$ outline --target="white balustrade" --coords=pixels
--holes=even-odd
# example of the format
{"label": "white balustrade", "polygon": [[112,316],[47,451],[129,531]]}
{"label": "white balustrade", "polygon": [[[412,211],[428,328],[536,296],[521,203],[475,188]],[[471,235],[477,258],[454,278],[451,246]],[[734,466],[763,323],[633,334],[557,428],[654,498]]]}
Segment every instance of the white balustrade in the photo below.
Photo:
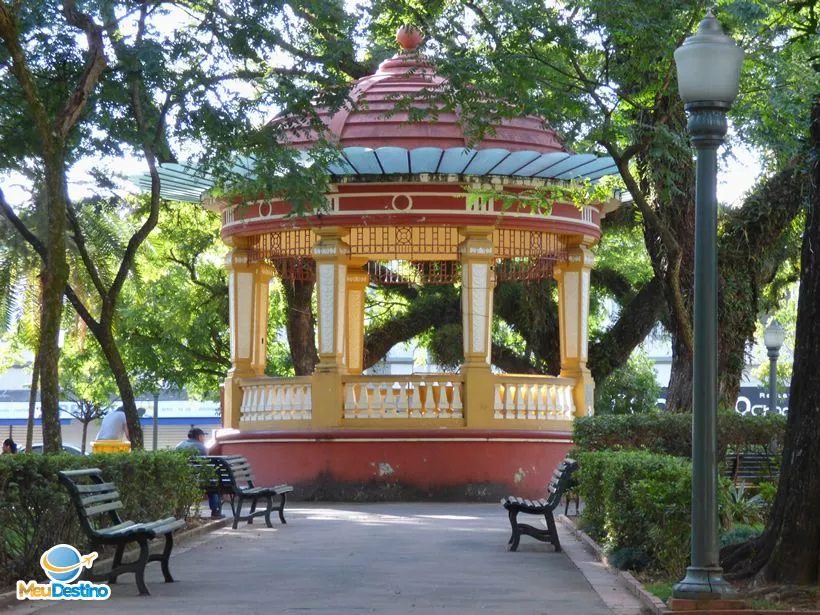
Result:
{"label": "white balustrade", "polygon": [[507,381],[503,377],[495,384],[494,399],[494,419],[561,420],[572,420],[575,411],[572,393],[573,389],[572,383],[556,379],[552,382],[543,380],[535,381],[525,381],[511,379]]}
{"label": "white balustrade", "polygon": [[462,392],[462,382],[449,380],[444,377],[438,379],[411,376],[398,379],[382,379],[378,377],[359,377],[356,381],[345,383],[344,404],[344,419],[434,418],[463,419]]}
{"label": "white balustrade", "polygon": [[312,405],[312,394],[310,382],[298,381],[268,380],[266,381],[244,381],[241,386],[243,394],[240,410],[241,414],[241,422],[246,423],[265,421],[290,420],[307,420],[311,418]]}

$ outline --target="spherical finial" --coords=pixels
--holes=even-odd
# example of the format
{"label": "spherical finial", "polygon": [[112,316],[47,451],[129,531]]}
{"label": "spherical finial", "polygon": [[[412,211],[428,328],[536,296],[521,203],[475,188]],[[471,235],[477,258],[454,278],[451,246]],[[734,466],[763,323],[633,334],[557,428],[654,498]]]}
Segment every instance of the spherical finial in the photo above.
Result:
{"label": "spherical finial", "polygon": [[424,38],[420,30],[414,26],[405,24],[400,27],[399,28],[396,34],[396,40],[404,51],[413,51],[420,45]]}

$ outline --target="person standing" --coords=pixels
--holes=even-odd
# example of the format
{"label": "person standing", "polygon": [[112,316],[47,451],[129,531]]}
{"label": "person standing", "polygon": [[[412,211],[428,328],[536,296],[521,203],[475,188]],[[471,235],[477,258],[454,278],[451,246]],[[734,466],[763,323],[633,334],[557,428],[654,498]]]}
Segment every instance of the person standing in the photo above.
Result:
{"label": "person standing", "polygon": [[[204,442],[205,438],[205,434],[202,429],[194,427],[188,433],[188,439],[180,442],[174,450],[189,451],[200,456],[208,456],[208,450]],[[225,518],[221,511],[221,496],[217,493],[208,493],[209,506],[211,510],[211,518]]]}
{"label": "person standing", "polygon": [[96,440],[130,440],[124,408],[121,406],[114,411],[107,414],[103,417],[99,432],[96,437]]}

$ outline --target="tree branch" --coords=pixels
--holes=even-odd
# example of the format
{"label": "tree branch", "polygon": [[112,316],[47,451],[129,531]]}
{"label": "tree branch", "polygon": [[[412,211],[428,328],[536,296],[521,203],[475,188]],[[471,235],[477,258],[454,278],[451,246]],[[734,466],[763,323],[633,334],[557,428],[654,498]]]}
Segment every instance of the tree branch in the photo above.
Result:
{"label": "tree branch", "polygon": [[84,110],[90,96],[107,64],[104,51],[102,26],[95,24],[89,15],[80,11],[75,0],[63,0],[63,14],[68,23],[85,32],[88,48],[86,64],[73,93],[57,117],[54,128],[54,133],[63,141],[74,126]]}
{"label": "tree branch", "polygon": [[636,346],[640,344],[652,330],[663,315],[666,308],[663,291],[663,283],[661,278],[656,276],[640,290],[636,296],[624,307],[617,322],[605,333],[589,344],[589,367],[596,382],[601,382],[617,367],[624,364]]}
{"label": "tree branch", "polygon": [[0,190],[0,208],[5,216],[14,227],[41,257],[45,262],[46,258],[46,247],[42,242],[25,224],[16,214],[6,200],[1,187]]}

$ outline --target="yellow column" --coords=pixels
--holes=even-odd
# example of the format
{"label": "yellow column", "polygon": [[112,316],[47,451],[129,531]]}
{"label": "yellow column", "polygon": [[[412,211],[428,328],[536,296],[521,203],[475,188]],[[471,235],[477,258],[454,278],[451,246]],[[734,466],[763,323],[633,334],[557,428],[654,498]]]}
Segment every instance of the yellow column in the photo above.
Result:
{"label": "yellow column", "polygon": [[585,244],[569,246],[567,262],[556,265],[555,274],[559,292],[559,322],[561,365],[560,376],[575,379],[573,395],[576,416],[583,416],[594,413],[594,381],[587,367],[588,354],[590,274],[594,261],[594,256]]}
{"label": "yellow column", "polygon": [[316,262],[316,282],[318,313],[318,350],[319,360],[313,376],[312,399],[312,426],[317,429],[341,425],[343,399],[342,376],[346,371],[345,358],[347,279],[347,269],[349,258],[349,247],[342,239],[346,231],[336,227],[325,227],[314,230],[319,237],[314,246],[314,258]]}
{"label": "yellow column", "polygon": [[490,358],[495,258],[491,227],[467,227],[459,230],[465,238],[458,248],[462,271],[462,311],[464,362],[461,369],[464,379],[464,412],[467,427],[488,427],[492,424],[493,412],[493,381]]}
{"label": "yellow column", "polygon": [[266,342],[268,318],[269,290],[269,282],[272,276],[272,268],[265,263],[251,263],[244,239],[235,239],[233,248],[226,258],[225,263],[228,274],[231,368],[228,372],[225,384],[223,426],[236,428],[239,424],[242,398],[241,379],[263,376],[266,363]]}
{"label": "yellow column", "polygon": [[365,291],[369,282],[369,274],[361,268],[363,263],[356,263],[348,266],[346,279],[347,289],[347,302],[346,353],[345,353],[347,372],[356,375],[361,374],[363,369],[364,324],[365,306]]}

